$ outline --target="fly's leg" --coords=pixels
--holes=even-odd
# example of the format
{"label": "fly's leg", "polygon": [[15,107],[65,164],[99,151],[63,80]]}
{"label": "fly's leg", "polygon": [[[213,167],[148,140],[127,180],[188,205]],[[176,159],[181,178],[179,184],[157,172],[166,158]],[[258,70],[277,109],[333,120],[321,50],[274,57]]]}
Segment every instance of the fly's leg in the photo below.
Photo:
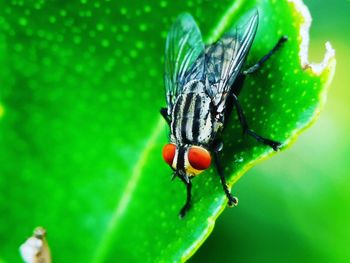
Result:
{"label": "fly's leg", "polygon": [[288,37],[286,36],[282,36],[276,44],[270,51],[270,52],[263,57],[254,65],[247,69],[248,70],[243,71],[244,76],[245,75],[253,73],[259,69],[262,65],[265,62],[279,49],[283,46],[281,45],[288,40]]}
{"label": "fly's leg", "polygon": [[258,70],[276,51],[282,47],[282,44],[288,40],[287,36],[282,36],[276,44],[270,51],[270,52],[263,57],[254,65],[246,70],[241,74],[237,77],[237,81],[232,93],[231,94],[233,103],[235,104],[239,119],[243,129],[243,132],[251,136],[260,142],[271,147],[276,151],[281,145],[281,143],[265,138],[257,134],[253,130],[249,129],[248,124],[241,107],[237,97],[243,85],[244,80],[246,75],[251,74]]}
{"label": "fly's leg", "polygon": [[245,117],[242,109],[237,97],[233,94],[231,94],[231,95],[233,99],[233,103],[235,104],[238,116],[239,116],[239,120],[241,124],[243,131],[243,133],[245,133],[251,136],[260,142],[271,147],[272,148],[273,148],[276,152],[281,145],[281,143],[280,142],[274,141],[263,137],[254,132],[253,130],[249,129],[247,121]]}
{"label": "fly's leg", "polygon": [[214,153],[214,159],[216,167],[220,177],[222,186],[225,193],[228,199],[228,206],[232,207],[238,205],[238,199],[231,194],[227,184],[224,176],[224,172],[220,163],[219,158],[219,154],[216,150]]}
{"label": "fly's leg", "polygon": [[166,121],[169,126],[171,125],[171,121],[170,117],[167,112],[167,108],[161,108],[160,111],[161,114]]}
{"label": "fly's leg", "polygon": [[[282,36],[273,48],[263,57],[254,65],[250,67],[246,70],[239,74],[238,75],[234,83],[231,88],[232,88],[232,92],[237,96],[238,96],[243,86],[246,76],[255,72],[259,69],[260,69],[263,64],[264,63],[278,50],[282,47],[283,43],[287,41],[289,37],[285,36]],[[227,116],[230,116],[228,112]]]}
{"label": "fly's leg", "polygon": [[183,218],[186,214],[187,212],[190,208],[191,199],[192,195],[191,194],[192,184],[190,180],[186,180],[185,178],[180,177],[181,180],[185,183],[187,191],[187,196],[185,205],[184,205],[180,211],[179,216],[181,218]]}

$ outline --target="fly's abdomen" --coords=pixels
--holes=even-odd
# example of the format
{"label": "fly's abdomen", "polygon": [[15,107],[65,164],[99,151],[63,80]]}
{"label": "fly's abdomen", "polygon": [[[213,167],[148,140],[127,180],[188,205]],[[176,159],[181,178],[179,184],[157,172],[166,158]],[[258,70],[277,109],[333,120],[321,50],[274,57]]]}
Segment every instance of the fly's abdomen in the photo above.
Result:
{"label": "fly's abdomen", "polygon": [[193,92],[184,93],[179,96],[175,104],[172,115],[171,131],[173,136],[178,143],[183,144],[208,144],[212,140],[215,135],[213,129],[214,125],[213,124],[214,119],[212,113],[210,109],[211,105],[211,98],[203,92],[199,93]]}

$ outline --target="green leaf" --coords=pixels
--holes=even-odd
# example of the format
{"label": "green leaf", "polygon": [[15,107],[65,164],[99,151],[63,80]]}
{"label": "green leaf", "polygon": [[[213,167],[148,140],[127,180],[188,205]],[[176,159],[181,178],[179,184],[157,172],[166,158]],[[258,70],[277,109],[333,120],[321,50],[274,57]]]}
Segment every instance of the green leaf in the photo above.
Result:
{"label": "green leaf", "polygon": [[[31,234],[33,227],[41,225],[46,228],[54,262],[134,262],[162,262],[183,261],[189,258],[204,241],[213,228],[215,220],[226,206],[226,200],[217,175],[213,169],[193,179],[193,207],[182,221],[178,217],[178,213],[185,200],[185,187],[178,181],[170,182],[171,171],[161,158],[161,148],[167,141],[167,127],[159,115],[159,108],[165,104],[162,59],[166,34],[171,24],[179,13],[187,11],[195,17],[207,43],[213,42],[241,16],[256,6],[260,13],[260,25],[247,64],[252,64],[268,52],[282,34],[289,37],[287,44],[265,64],[262,70],[248,78],[239,98],[250,125],[256,132],[284,143],[284,149],[315,119],[325,100],[326,90],[334,72],[335,61],[332,49],[328,43],[325,59],[321,64],[310,64],[307,59],[309,16],[301,1],[216,1],[156,2],[140,1],[136,4],[131,1],[85,1],[64,3],[19,1],[0,3],[0,175],[0,210],[0,261],[19,262],[18,246]],[[226,130],[223,162],[231,185],[256,162],[273,154],[272,150],[241,134],[237,119],[233,114],[230,127]]]}

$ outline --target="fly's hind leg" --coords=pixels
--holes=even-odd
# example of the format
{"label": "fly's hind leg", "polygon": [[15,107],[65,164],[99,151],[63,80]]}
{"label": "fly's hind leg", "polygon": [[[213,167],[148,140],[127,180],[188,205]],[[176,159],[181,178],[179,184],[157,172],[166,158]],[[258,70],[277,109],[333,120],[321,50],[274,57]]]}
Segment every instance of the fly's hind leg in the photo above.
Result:
{"label": "fly's hind leg", "polygon": [[[247,74],[251,74],[257,71],[263,64],[265,62],[278,50],[283,46],[281,45],[289,39],[285,36],[282,36],[276,44],[270,51],[269,53],[259,60],[256,64],[239,74],[235,85],[233,88],[231,95],[232,99],[231,101],[236,107],[237,112],[239,117],[239,120],[243,128],[243,132],[251,136],[260,142],[271,147],[276,151],[281,145],[281,143],[270,139],[265,138],[257,134],[253,130],[249,129],[248,124],[241,107],[237,97],[243,85],[244,80]],[[232,107],[227,111],[231,112]]]}
{"label": "fly's hind leg", "polygon": [[169,126],[171,125],[171,119],[169,115],[168,116],[167,108],[161,108],[160,111],[161,114],[166,121]]}
{"label": "fly's hind leg", "polygon": [[286,36],[282,36],[276,44],[270,51],[270,52],[263,57],[254,65],[247,69],[248,70],[243,71],[243,74],[246,75],[253,73],[259,69],[263,64],[265,62],[278,50],[282,47],[282,44],[286,42],[288,39],[288,37]]}
{"label": "fly's hind leg", "polygon": [[[243,86],[246,76],[255,72],[260,69],[263,64],[277,51],[282,47],[283,43],[287,41],[289,37],[285,36],[282,36],[273,48],[263,57],[254,65],[245,70],[239,74],[238,75],[233,86],[231,88],[233,93],[237,96],[238,96]],[[230,116],[229,112],[226,115]]]}
{"label": "fly's hind leg", "polygon": [[247,121],[244,115],[243,111],[239,102],[238,99],[235,94],[231,94],[234,105],[235,104],[237,112],[243,131],[243,133],[250,135],[258,141],[264,144],[269,146],[275,150],[276,152],[281,145],[281,143],[270,139],[265,138],[259,135],[253,131],[254,130],[249,129]]}
{"label": "fly's hind leg", "polygon": [[214,151],[214,159],[216,167],[220,177],[222,186],[225,193],[228,199],[228,206],[232,207],[238,205],[238,201],[237,197],[232,196],[232,195],[229,189],[224,176],[224,172],[220,163],[219,158],[219,153],[218,151]]}

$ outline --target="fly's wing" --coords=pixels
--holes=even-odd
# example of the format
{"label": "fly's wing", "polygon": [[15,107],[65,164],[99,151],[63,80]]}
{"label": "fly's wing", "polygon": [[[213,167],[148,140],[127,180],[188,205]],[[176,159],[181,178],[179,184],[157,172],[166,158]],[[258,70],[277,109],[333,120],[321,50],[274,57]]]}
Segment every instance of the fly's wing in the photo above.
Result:
{"label": "fly's wing", "polygon": [[[167,106],[167,111],[168,115],[171,115],[172,109],[177,97],[182,91],[185,84],[190,80],[201,79],[204,73],[204,45],[199,28],[191,15],[184,13],[178,17],[172,26],[166,40],[165,57],[165,73],[164,78],[165,82]],[[198,58],[203,56],[203,59]]]}
{"label": "fly's wing", "polygon": [[254,12],[256,13],[251,17],[246,25],[242,27],[236,27],[225,34],[219,41],[212,45],[206,47],[205,66],[205,78],[207,92],[212,99],[217,113],[220,114],[224,112],[225,108],[226,98],[229,93],[231,87],[240,71],[249,51],[257,30],[258,22],[258,12]]}

